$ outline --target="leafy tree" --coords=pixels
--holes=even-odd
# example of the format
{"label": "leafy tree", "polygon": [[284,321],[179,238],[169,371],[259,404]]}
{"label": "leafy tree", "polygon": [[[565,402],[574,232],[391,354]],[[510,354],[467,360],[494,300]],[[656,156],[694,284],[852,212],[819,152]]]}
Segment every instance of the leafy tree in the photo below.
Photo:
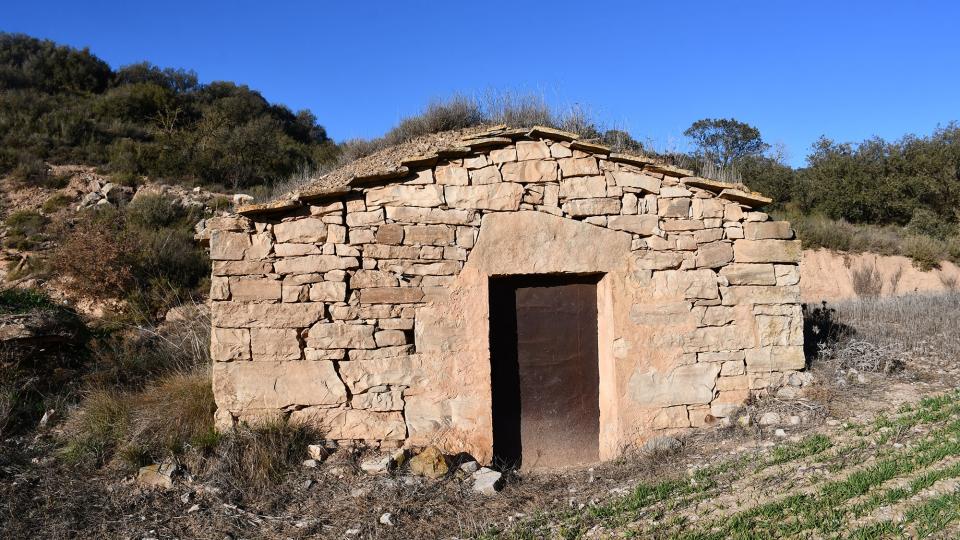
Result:
{"label": "leafy tree", "polygon": [[702,119],[694,122],[683,134],[692,140],[696,148],[697,155],[724,167],[728,167],[738,160],[750,156],[760,156],[769,146],[762,139],[758,129],[748,124],[732,119]]}

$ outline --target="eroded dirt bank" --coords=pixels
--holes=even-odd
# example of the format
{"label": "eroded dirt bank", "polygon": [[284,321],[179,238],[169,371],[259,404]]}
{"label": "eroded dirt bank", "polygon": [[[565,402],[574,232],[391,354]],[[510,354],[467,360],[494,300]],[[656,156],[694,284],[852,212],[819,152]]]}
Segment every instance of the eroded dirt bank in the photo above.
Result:
{"label": "eroded dirt bank", "polygon": [[951,291],[960,288],[960,268],[949,262],[942,262],[940,268],[927,271],[922,271],[914,266],[909,258],[898,256],[886,256],[869,253],[852,254],[821,249],[817,250],[804,250],[801,263],[801,296],[803,302],[838,301],[867,296],[887,296],[917,293],[933,293]]}

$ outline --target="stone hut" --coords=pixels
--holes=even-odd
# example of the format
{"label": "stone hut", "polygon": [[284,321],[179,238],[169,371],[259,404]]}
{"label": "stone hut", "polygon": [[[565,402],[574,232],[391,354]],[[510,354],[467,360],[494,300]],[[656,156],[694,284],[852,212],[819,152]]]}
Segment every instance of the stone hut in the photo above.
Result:
{"label": "stone hut", "polygon": [[314,424],[333,440],[361,441],[379,448],[435,445],[449,453],[468,452],[482,462],[521,460],[524,466],[573,464],[608,459],[653,437],[704,426],[730,414],[753,393],[766,391],[804,367],[802,314],[798,296],[800,245],[788,223],[773,221],[756,209],[772,201],[737,185],[695,177],[693,173],[640,156],[618,153],[570,133],[547,128],[510,129],[503,126],[432,135],[362,158],[280,201],[238,208],[237,215],[210,219],[213,381],[219,427],[277,419]]}

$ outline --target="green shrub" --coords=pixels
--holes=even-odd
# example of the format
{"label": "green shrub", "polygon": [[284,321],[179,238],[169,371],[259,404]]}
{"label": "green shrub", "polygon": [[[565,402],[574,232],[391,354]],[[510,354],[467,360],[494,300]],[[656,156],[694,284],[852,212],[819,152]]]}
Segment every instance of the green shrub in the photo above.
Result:
{"label": "green shrub", "polygon": [[126,216],[131,224],[138,227],[157,229],[174,226],[185,220],[190,214],[178,201],[160,193],[139,195],[125,207]]}
{"label": "green shrub", "polygon": [[47,310],[55,308],[57,306],[44,291],[37,289],[26,289],[13,288],[0,291],[0,314],[17,314],[29,312],[35,310]]}
{"label": "green shrub", "polygon": [[934,238],[922,236],[911,236],[906,238],[903,244],[903,248],[904,254],[912,259],[915,266],[921,270],[927,271],[939,267],[941,261],[946,258],[944,243]]}
{"label": "green shrub", "polygon": [[923,208],[918,208],[913,211],[912,218],[906,226],[907,231],[915,235],[920,235],[933,237],[939,239],[945,239],[955,233],[956,229],[955,224],[946,221],[929,209]]}
{"label": "green shrub", "polygon": [[8,229],[7,237],[4,242],[7,247],[26,250],[32,248],[38,243],[45,239],[45,229],[49,221],[46,217],[33,210],[20,210],[9,215],[4,222]]}
{"label": "green shrub", "polygon": [[71,205],[74,199],[68,195],[62,194],[56,194],[46,200],[41,207],[42,211],[47,214],[51,214],[56,212]]}

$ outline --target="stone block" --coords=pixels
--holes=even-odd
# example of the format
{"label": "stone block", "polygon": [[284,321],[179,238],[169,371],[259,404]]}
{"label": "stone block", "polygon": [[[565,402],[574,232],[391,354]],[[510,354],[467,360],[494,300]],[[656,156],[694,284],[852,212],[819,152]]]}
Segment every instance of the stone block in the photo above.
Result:
{"label": "stone block", "polygon": [[463,159],[463,166],[469,170],[482,168],[486,167],[491,163],[485,154],[481,154],[476,156]]}
{"label": "stone block", "polygon": [[274,264],[274,272],[281,274],[305,274],[322,272],[326,272],[332,270],[345,270],[359,267],[359,260],[355,257],[341,257],[334,255],[311,255],[307,256],[283,258],[277,260]]}
{"label": "stone block", "polygon": [[794,346],[777,346],[746,350],[746,368],[749,373],[776,371],[797,370],[805,368],[805,359],[802,345]]}
{"label": "stone block", "polygon": [[651,428],[655,430],[679,428],[685,428],[691,425],[686,405],[679,406],[667,407],[659,410],[653,418]]}
{"label": "stone block", "polygon": [[[420,249],[417,245],[407,245],[403,246],[372,244],[364,246],[363,255],[364,259],[415,259],[419,257]],[[411,243],[432,238],[430,235],[438,234],[439,229],[426,229],[423,227],[434,227],[432,226],[414,226],[412,231],[414,236],[410,236],[411,231],[405,231],[405,240]]]}
{"label": "stone block", "polygon": [[453,209],[448,210],[433,208],[403,207],[396,207],[388,206],[386,209],[387,217],[396,222],[418,224],[436,224],[469,225],[476,224],[477,220],[476,212],[471,210]]}
{"label": "stone block", "polygon": [[214,362],[243,361],[251,359],[250,344],[250,330],[242,328],[219,328],[215,327],[211,329],[211,346],[210,351],[211,357]]}
{"label": "stone block", "polygon": [[381,386],[402,387],[411,387],[421,385],[425,376],[423,370],[422,361],[419,356],[397,356],[373,360],[366,360],[360,361],[352,360],[339,363],[340,376],[353,394],[366,392],[373,388]]}
{"label": "stone block", "polygon": [[563,204],[563,211],[574,217],[580,217],[602,215],[618,215],[620,212],[621,204],[619,199],[615,198],[596,198],[592,199],[584,199],[570,200]]}
{"label": "stone block", "polygon": [[704,224],[703,220],[693,219],[668,219],[662,221],[661,226],[662,230],[669,232],[686,231],[692,231],[704,229]]}
{"label": "stone block", "polygon": [[581,177],[565,178],[560,181],[559,190],[559,197],[567,199],[577,199],[600,198],[606,197],[607,186],[605,178],[601,176],[590,176],[588,177]]}
{"label": "stone block", "polygon": [[766,221],[764,222],[753,222],[745,223],[743,227],[746,239],[752,240],[775,239],[791,239],[795,236],[789,222],[783,221]]}
{"label": "stone block", "polygon": [[662,183],[662,179],[640,173],[621,170],[610,172],[617,186],[639,189],[652,194],[659,194]]}
{"label": "stone block", "polygon": [[800,290],[798,286],[766,286],[740,285],[719,288],[723,301],[723,305],[733,305],[749,303],[758,304],[794,304],[800,301]]}
{"label": "stone block", "polygon": [[541,141],[520,141],[516,143],[517,160],[521,161],[530,160],[547,159],[551,157],[549,148],[545,142]]}
{"label": "stone block", "polygon": [[215,230],[211,232],[210,241],[210,258],[215,261],[224,260],[242,260],[246,251],[250,246],[251,242],[249,234],[242,232],[235,232]]}
{"label": "stone block", "polygon": [[500,170],[497,166],[492,165],[487,167],[481,168],[476,170],[470,171],[470,180],[473,185],[482,185],[498,183],[503,180]]}
{"label": "stone block", "polygon": [[679,268],[683,260],[682,254],[668,251],[641,251],[636,253],[635,262],[635,267],[639,269],[648,270],[662,270]]}
{"label": "stone block", "polygon": [[275,224],[273,228],[277,243],[322,243],[326,241],[327,235],[327,224],[320,219],[309,217],[304,217]]}
{"label": "stone block", "polygon": [[724,213],[723,217],[724,221],[729,222],[741,222],[744,218],[744,213],[740,205],[735,203],[724,204]]}
{"label": "stone block", "polygon": [[229,280],[231,299],[235,302],[276,301],[281,299],[281,281],[266,278],[248,277],[231,277]]}
{"label": "stone block", "polygon": [[283,284],[281,291],[281,300],[284,302],[301,302],[309,300],[309,290],[306,285],[290,284]]}
{"label": "stone block", "polygon": [[304,424],[313,426],[323,433],[326,438],[333,440],[340,440],[399,441],[405,439],[407,434],[402,412],[380,412],[369,410],[347,409],[331,409],[319,407],[308,407],[291,413],[289,421],[293,424]]}
{"label": "stone block", "polygon": [[291,361],[287,362],[218,362],[213,365],[213,388],[218,407],[230,410],[259,409],[281,409],[293,406],[334,406],[346,403],[347,395],[345,387],[331,361]]}
{"label": "stone block", "polygon": [[213,302],[211,310],[212,323],[214,327],[231,328],[306,328],[318,321],[324,316],[324,303],[283,303],[273,304],[257,303],[245,304],[229,302]]}
{"label": "stone block", "polygon": [[273,273],[273,263],[265,261],[222,261],[214,260],[212,262],[213,276],[259,275]]}
{"label": "stone block", "polygon": [[715,327],[704,327],[698,328],[684,335],[682,339],[683,348],[684,352],[698,352],[732,350],[737,350],[755,346],[755,339],[752,333],[752,329],[746,329],[739,327],[735,324],[725,326]]}
{"label": "stone block", "polygon": [[368,206],[399,206],[434,207],[444,205],[444,192],[442,186],[433,184],[423,185],[398,185],[394,184],[369,189],[366,193],[366,201]]}
{"label": "stone block", "polygon": [[357,270],[350,278],[350,289],[358,289],[374,287],[396,287],[398,284],[398,279],[393,275],[387,272],[372,270]]}
{"label": "stone block", "polygon": [[378,227],[375,236],[376,242],[380,244],[393,245],[401,244],[404,237],[404,229],[401,225],[395,224],[388,224]]}
{"label": "stone block", "polygon": [[229,285],[229,279],[225,277],[215,277],[217,276],[211,278],[210,297],[211,300],[228,300],[230,296]]}
{"label": "stone block", "polygon": [[777,281],[774,270],[774,265],[769,264],[734,263],[723,267],[720,271],[720,275],[726,277],[730,285],[776,285]]}
{"label": "stone block", "polygon": [[384,223],[384,212],[382,208],[369,211],[364,211],[348,212],[346,218],[348,227],[362,227],[366,226],[379,225]]}
{"label": "stone block", "polygon": [[309,347],[324,349],[336,349],[340,348],[351,349],[371,349],[377,346],[374,337],[374,327],[370,325],[352,324],[337,322],[331,323],[321,322],[311,326],[307,335],[305,344]]}
{"label": "stone block", "polygon": [[695,266],[699,268],[718,268],[727,264],[733,260],[734,256],[733,248],[730,242],[726,241],[718,241],[702,244],[698,247],[695,258]]}
{"label": "stone block", "polygon": [[672,185],[670,186],[662,186],[659,195],[662,198],[687,197],[692,197],[692,192],[682,186],[676,185]]}
{"label": "stone block", "polygon": [[803,323],[802,316],[758,315],[755,316],[760,346],[776,346],[803,345]]}
{"label": "stone block", "polygon": [[346,300],[346,283],[342,282],[321,282],[310,285],[309,300],[315,302],[342,302]]}
{"label": "stone block", "polygon": [[737,263],[799,263],[801,256],[801,246],[799,240],[749,240],[745,239],[734,241],[735,259]]}
{"label": "stone block", "polygon": [[689,404],[707,404],[713,399],[715,383],[720,367],[716,364],[697,364],[680,365],[665,373],[655,371],[649,372],[635,372],[630,378],[627,385],[627,397],[638,406],[647,407],[665,407]]}
{"label": "stone block", "polygon": [[658,213],[661,217],[676,218],[681,218],[685,219],[690,217],[691,198],[679,197],[666,200],[661,204],[659,206]]}
{"label": "stone block", "polygon": [[503,180],[507,182],[533,183],[550,182],[555,182],[558,180],[557,167],[557,163],[552,161],[546,161],[532,160],[532,161],[504,163],[501,168]]}
{"label": "stone block", "polygon": [[437,184],[448,185],[468,185],[469,181],[468,169],[454,165],[447,165],[445,166],[440,166],[435,169],[435,176]]}
{"label": "stone block", "polygon": [[319,254],[322,254],[321,248],[315,244],[293,243],[281,243],[273,245],[277,257],[290,257]]}
{"label": "stone block", "polygon": [[573,157],[558,160],[559,165],[564,178],[575,176],[599,175],[600,172],[596,158],[591,156],[578,158]]}
{"label": "stone block", "polygon": [[650,235],[654,235],[660,232],[659,227],[659,220],[658,216],[652,215],[621,215],[617,216],[613,216],[608,219],[608,227],[615,230],[621,230],[645,236]]}
{"label": "stone block", "polygon": [[402,411],[404,407],[403,393],[403,389],[391,389],[387,387],[378,387],[365,393],[354,395],[351,400],[351,406],[355,409],[375,411]]}
{"label": "stone block", "polygon": [[380,330],[375,333],[374,336],[377,346],[379,347],[398,346],[407,344],[406,334],[400,330]]}
{"label": "stone block", "polygon": [[516,148],[502,148],[493,150],[489,154],[490,160],[494,163],[501,164],[499,163],[516,162],[518,157]]}
{"label": "stone block", "polygon": [[[353,245],[368,244],[375,242],[375,235],[373,230],[369,228],[351,228],[348,233],[349,243]],[[341,251],[346,247],[341,244],[336,244],[337,255],[345,255],[347,254]],[[350,256],[358,256],[358,253],[354,253]]]}
{"label": "stone block", "polygon": [[293,329],[255,328],[250,330],[250,342],[253,361],[270,361],[299,360],[301,356],[300,344],[297,331]]}
{"label": "stone block", "polygon": [[519,183],[501,182],[491,184],[472,186],[447,186],[444,191],[448,206],[459,208],[505,211],[518,210],[524,190]]}
{"label": "stone block", "polygon": [[370,304],[391,304],[414,303],[422,301],[424,294],[423,289],[419,287],[373,287],[359,290],[359,302]]}
{"label": "stone block", "polygon": [[776,285],[781,286],[789,286],[798,284],[801,276],[799,266],[790,264],[788,265],[781,265],[775,265]]}

